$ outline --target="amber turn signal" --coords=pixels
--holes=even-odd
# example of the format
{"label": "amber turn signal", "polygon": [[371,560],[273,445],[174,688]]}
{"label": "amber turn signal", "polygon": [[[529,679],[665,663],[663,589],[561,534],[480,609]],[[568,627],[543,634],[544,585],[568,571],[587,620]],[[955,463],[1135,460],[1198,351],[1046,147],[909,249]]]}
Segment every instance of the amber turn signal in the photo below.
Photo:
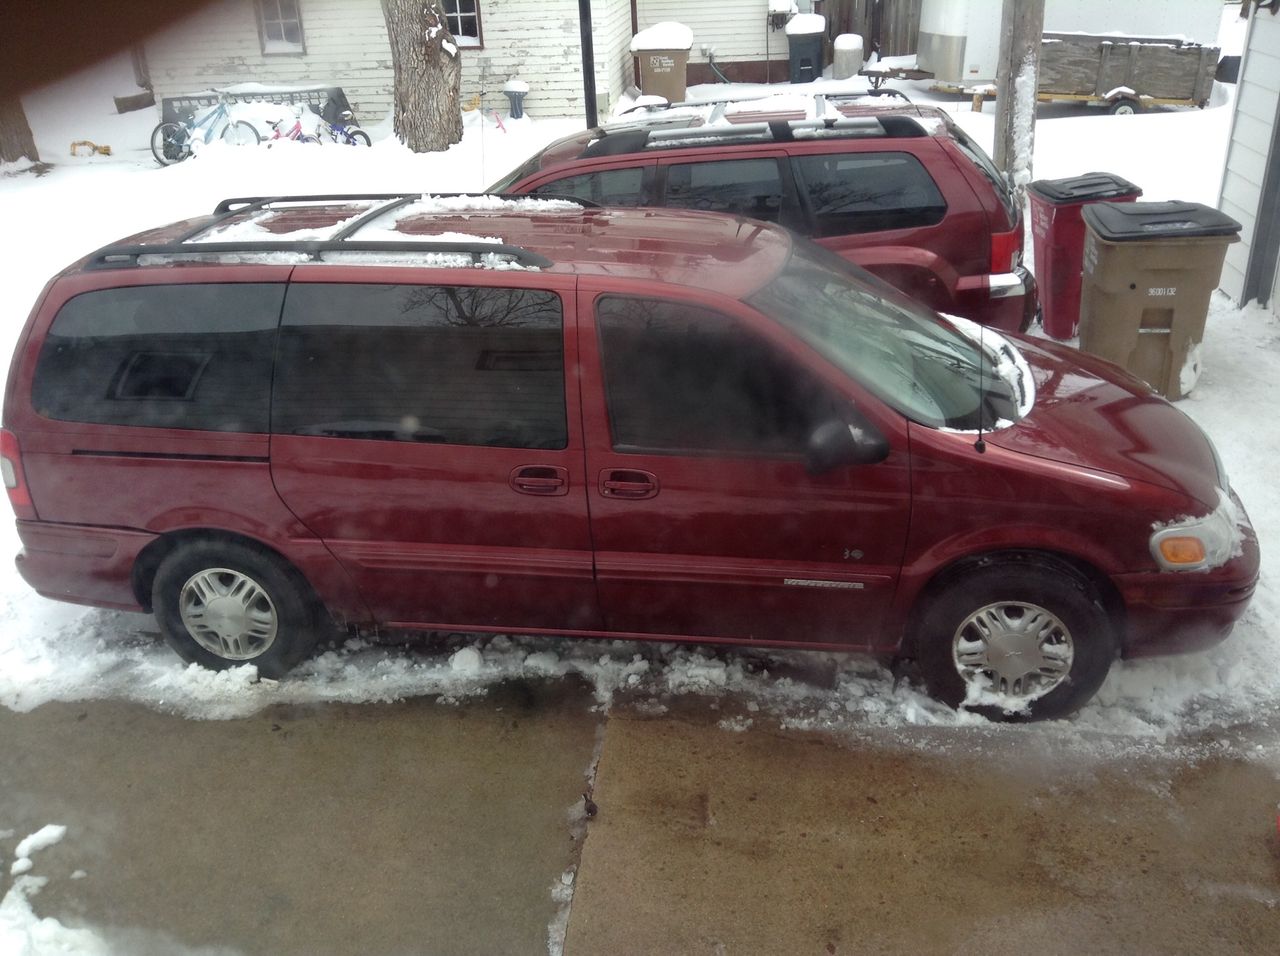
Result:
{"label": "amber turn signal", "polygon": [[1159,550],[1166,561],[1172,565],[1192,565],[1201,563],[1206,560],[1206,551],[1203,543],[1199,538],[1187,536],[1165,538],[1159,542]]}

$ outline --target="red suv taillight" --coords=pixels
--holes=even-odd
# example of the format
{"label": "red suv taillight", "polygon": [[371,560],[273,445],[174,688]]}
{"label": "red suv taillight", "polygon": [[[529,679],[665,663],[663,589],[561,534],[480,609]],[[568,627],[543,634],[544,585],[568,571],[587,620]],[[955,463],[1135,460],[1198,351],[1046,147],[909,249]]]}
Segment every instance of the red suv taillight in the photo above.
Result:
{"label": "red suv taillight", "polygon": [[3,477],[4,484],[16,516],[20,519],[35,520],[37,516],[30,495],[22,465],[20,448],[16,436],[8,430],[0,430],[0,473]]}
{"label": "red suv taillight", "polygon": [[1018,262],[1018,258],[1021,252],[1023,237],[1021,228],[1005,233],[992,233],[991,240],[991,261],[990,270],[992,274],[1007,273],[1012,271]]}

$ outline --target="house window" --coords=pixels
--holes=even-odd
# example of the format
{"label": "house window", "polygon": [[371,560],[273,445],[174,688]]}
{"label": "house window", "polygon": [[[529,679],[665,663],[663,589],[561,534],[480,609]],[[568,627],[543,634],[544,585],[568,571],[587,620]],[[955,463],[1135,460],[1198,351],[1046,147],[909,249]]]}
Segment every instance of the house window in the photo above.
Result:
{"label": "house window", "polygon": [[480,25],[479,0],[441,0],[448,27],[460,47],[478,47],[482,45]]}
{"label": "house window", "polygon": [[258,7],[263,54],[298,54],[305,53],[305,49],[299,5],[299,0],[258,0]]}

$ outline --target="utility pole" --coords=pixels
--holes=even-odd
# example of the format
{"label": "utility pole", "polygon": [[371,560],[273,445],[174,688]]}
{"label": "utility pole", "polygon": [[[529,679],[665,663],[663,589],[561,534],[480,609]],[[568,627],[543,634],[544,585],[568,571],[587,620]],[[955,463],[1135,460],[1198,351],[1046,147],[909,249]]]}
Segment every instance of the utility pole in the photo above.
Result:
{"label": "utility pole", "polygon": [[585,120],[588,128],[593,128],[598,125],[596,88],[595,79],[592,24],[590,0],[579,0],[581,49],[584,91]]}
{"label": "utility pole", "polygon": [[996,119],[994,157],[996,166],[1008,174],[1020,200],[1031,173],[1039,58],[1044,24],[1044,0],[1003,0],[1000,50],[997,71]]}

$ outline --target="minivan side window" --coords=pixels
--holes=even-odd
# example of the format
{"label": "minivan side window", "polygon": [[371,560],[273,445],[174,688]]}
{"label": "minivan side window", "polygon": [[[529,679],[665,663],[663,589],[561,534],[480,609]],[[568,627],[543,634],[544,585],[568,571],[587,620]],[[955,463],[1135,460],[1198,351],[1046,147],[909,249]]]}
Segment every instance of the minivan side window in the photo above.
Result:
{"label": "minivan side window", "polygon": [[665,206],[736,214],[771,222],[778,222],[783,206],[784,189],[777,160],[770,158],[759,158],[669,165],[666,169]]}
{"label": "minivan side window", "polygon": [[276,333],[285,289],[284,284],[224,283],[123,287],[84,293],[68,301],[55,317],[40,354],[33,382],[33,402],[37,413],[56,420],[113,425],[258,433],[268,431],[268,404]]}
{"label": "minivan side window", "polygon": [[603,205],[630,206],[648,205],[652,203],[653,166],[637,167],[605,170],[567,177],[543,184],[531,190],[530,194],[536,196],[569,196]]}
{"label": "minivan side window", "polygon": [[290,285],[282,322],[272,406],[273,433],[409,442],[550,449],[568,446],[563,360],[563,310],[559,295],[540,290],[443,286],[305,283]]}
{"label": "minivan side window", "polygon": [[815,221],[814,235],[820,237],[936,225],[946,216],[946,203],[932,178],[914,155],[897,152],[864,152],[807,155],[793,158],[794,167],[808,197]]}
{"label": "minivan side window", "polygon": [[728,452],[750,455],[801,455],[810,435],[820,423],[839,416],[839,401],[801,369],[775,352],[772,346],[743,328],[738,320],[707,309],[676,302],[608,296],[597,301],[597,322],[600,336],[608,412],[615,451]]}

